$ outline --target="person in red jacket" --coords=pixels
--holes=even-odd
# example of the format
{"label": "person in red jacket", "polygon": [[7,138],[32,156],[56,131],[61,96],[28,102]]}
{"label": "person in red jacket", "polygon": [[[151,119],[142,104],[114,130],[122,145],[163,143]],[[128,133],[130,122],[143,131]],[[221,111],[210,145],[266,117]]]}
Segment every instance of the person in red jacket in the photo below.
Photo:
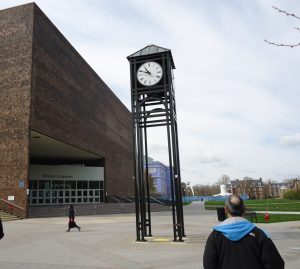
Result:
{"label": "person in red jacket", "polygon": [[266,269],[284,269],[284,262],[275,245],[268,235],[262,230],[258,228],[252,223],[244,218],[243,217],[245,210],[244,202],[238,195],[230,195],[225,204],[225,213],[227,214],[228,218],[219,225],[215,226],[207,239],[203,257],[203,263],[204,269]]}
{"label": "person in red jacket", "polygon": [[69,210],[69,219],[67,232],[70,232],[70,229],[75,228],[77,228],[80,232],[81,228],[81,227],[78,226],[75,221],[75,210],[73,205],[71,204],[70,203]]}

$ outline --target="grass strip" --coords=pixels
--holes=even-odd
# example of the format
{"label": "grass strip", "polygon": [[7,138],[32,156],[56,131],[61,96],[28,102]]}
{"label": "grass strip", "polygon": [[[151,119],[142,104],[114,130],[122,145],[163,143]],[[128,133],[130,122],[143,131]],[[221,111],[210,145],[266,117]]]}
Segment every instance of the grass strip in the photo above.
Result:
{"label": "grass strip", "polygon": [[[275,199],[274,199],[264,199],[260,200],[246,200],[245,203],[246,208],[255,211],[260,211],[264,210],[273,211],[282,211],[289,212],[287,211],[296,212],[300,212],[300,201],[298,200]],[[205,204],[205,209],[211,210],[215,210],[216,208],[220,206],[224,206],[224,201],[206,201]]]}
{"label": "grass strip", "polygon": [[264,214],[259,213],[258,215],[257,213],[257,223],[275,223],[281,222],[294,221],[299,221],[300,219],[300,215],[286,214],[269,214],[269,220],[270,221],[266,222],[264,218]]}

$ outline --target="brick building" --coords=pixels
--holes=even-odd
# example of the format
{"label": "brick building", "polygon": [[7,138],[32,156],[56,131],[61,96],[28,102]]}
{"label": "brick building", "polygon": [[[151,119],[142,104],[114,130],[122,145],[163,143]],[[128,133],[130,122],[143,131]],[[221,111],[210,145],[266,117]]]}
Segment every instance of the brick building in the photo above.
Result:
{"label": "brick building", "polygon": [[15,206],[16,214],[23,217],[28,216],[28,208],[34,204],[77,203],[97,203],[105,200],[110,196],[122,194],[133,194],[132,176],[133,172],[131,113],[78,53],[40,9],[36,4],[32,3],[0,11],[0,200],[1,208],[9,202]]}
{"label": "brick building", "polygon": [[273,183],[269,181],[268,184],[265,185],[266,191],[266,196],[270,198],[283,198],[283,197],[285,191],[290,189],[290,184],[288,183]]}
{"label": "brick building", "polygon": [[256,180],[254,179],[244,180],[240,180],[238,179],[230,181],[230,182],[226,187],[228,192],[239,195],[247,195],[250,197],[248,198],[253,198],[257,199],[264,198],[265,195],[264,190],[264,185],[262,180],[261,178]]}
{"label": "brick building", "polygon": [[297,190],[299,187],[299,180],[294,178],[291,182],[273,183],[269,181],[268,183],[263,183],[262,178],[256,180],[252,179],[240,180],[238,179],[230,181],[230,183],[226,185],[226,189],[231,193],[239,195],[248,195],[250,199],[274,198],[282,198],[285,192],[292,189]]}

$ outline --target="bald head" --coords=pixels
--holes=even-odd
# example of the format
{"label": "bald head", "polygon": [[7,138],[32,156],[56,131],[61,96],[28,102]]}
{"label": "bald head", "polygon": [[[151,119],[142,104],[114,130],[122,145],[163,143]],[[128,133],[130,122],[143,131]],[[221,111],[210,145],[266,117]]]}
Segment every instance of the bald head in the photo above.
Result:
{"label": "bald head", "polygon": [[244,212],[245,212],[245,208],[243,200],[238,196],[236,195],[230,195],[227,200],[225,204],[225,206],[228,212],[231,216],[243,216]]}

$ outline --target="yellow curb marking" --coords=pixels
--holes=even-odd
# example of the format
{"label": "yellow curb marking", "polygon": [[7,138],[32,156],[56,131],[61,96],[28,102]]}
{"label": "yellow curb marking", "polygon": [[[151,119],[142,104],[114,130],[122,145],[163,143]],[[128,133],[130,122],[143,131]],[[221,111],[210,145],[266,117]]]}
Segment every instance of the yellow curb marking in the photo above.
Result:
{"label": "yellow curb marking", "polygon": [[150,241],[152,242],[169,242],[172,240],[165,238],[154,238],[154,239]]}

